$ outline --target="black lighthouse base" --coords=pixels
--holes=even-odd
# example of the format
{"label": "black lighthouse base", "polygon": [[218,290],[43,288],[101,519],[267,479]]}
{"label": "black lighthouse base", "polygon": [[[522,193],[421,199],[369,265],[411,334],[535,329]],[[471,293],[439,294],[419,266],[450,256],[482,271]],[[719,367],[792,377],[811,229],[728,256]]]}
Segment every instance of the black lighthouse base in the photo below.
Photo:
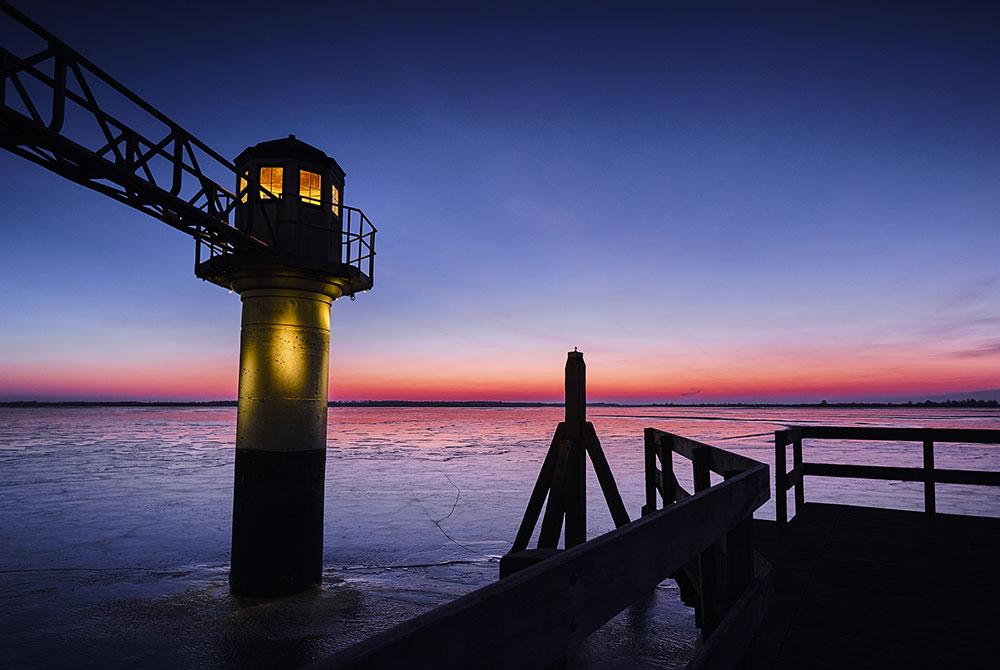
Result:
{"label": "black lighthouse base", "polygon": [[230,591],[236,595],[260,597],[267,597],[291,594],[319,584],[322,578],[324,489],[326,449],[302,451],[271,451],[236,449]]}

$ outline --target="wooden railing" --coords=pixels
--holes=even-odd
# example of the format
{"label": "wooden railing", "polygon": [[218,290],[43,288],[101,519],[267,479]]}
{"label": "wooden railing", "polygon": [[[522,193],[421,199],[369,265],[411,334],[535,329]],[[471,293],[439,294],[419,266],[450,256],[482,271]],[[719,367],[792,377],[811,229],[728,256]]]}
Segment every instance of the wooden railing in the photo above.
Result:
{"label": "wooden railing", "polygon": [[[936,513],[935,483],[1000,486],[1000,472],[947,469],[936,468],[934,464],[934,443],[965,443],[1000,444],[1000,430],[866,427],[798,426],[775,432],[775,498],[777,523],[783,524],[788,522],[787,491],[794,486],[796,510],[805,504],[804,476],[811,476],[924,482],[924,511],[931,514]],[[910,442],[918,442],[923,444],[923,467],[907,467],[817,463],[803,461],[803,439],[819,439]],[[793,446],[793,468],[786,471],[787,445]]]}
{"label": "wooden railing", "polygon": [[[647,443],[680,454],[695,462],[696,493],[680,498],[675,480],[662,474],[659,479],[667,506],[656,511],[655,497],[648,501],[642,518],[552,556],[496,582],[392,628],[316,664],[316,668],[463,668],[467,667],[542,668],[560,659],[572,645],[579,643],[628,606],[645,597],[660,583],[695,561],[702,565],[702,588],[718,617],[689,668],[732,667],[745,653],[768,600],[771,588],[769,565],[755,561],[749,535],[753,512],[770,498],[769,470],[765,464],[659,431],[646,430]],[[726,479],[712,486],[709,472],[720,473]],[[729,548],[716,563],[719,547]],[[714,607],[725,600],[727,608]]]}
{"label": "wooden railing", "polygon": [[[697,624],[701,627],[706,644],[702,645],[690,667],[732,667],[744,657],[762,617],[771,588],[769,565],[754,552],[752,535],[753,519],[751,513],[674,574],[685,601],[695,606]],[[645,485],[646,503],[642,509],[643,517],[656,512],[658,496],[666,509],[691,498],[692,494],[681,487],[674,473],[673,455],[677,454],[692,462],[694,495],[712,489],[711,473],[723,477],[723,485],[747,472],[757,472],[768,478],[768,467],[752,459],[660,430],[647,428],[645,432]]]}

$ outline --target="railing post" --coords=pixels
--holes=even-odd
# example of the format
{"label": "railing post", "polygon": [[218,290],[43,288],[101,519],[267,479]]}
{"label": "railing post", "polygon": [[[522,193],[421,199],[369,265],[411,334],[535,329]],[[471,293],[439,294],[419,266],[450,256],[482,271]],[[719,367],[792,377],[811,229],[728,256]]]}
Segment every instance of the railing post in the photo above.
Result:
{"label": "railing post", "polygon": [[645,494],[646,502],[641,513],[644,516],[657,510],[655,477],[656,467],[656,450],[654,428],[645,428],[644,433],[644,442]]}
{"label": "railing post", "polygon": [[924,495],[925,509],[925,513],[930,514],[936,514],[935,484],[934,479],[934,441],[927,439],[923,443]]}
{"label": "railing post", "polygon": [[677,501],[677,493],[675,487],[675,478],[673,470],[673,435],[661,434],[661,441],[657,452],[659,456],[661,474],[660,493],[664,507]]}
{"label": "railing post", "polygon": [[775,504],[776,522],[780,525],[786,524],[788,520],[787,509],[786,457],[787,431],[775,431]]}
{"label": "railing post", "polygon": [[796,474],[795,487],[795,513],[799,515],[805,503],[804,490],[803,454],[802,453],[802,440],[801,436],[796,435],[793,444],[793,468]]}
{"label": "railing post", "polygon": [[[751,514],[726,534],[725,551],[727,610],[733,607],[753,581],[755,572],[753,541],[752,537],[753,515]],[[751,668],[753,659],[753,642],[752,640],[735,667],[740,668]],[[727,471],[723,476],[727,480],[737,475],[742,471]]]}
{"label": "railing post", "polygon": [[[721,621],[721,616],[718,605],[719,601],[719,590],[716,555],[718,551],[718,543],[709,546],[699,554],[699,569],[701,585],[700,593],[701,597],[702,631],[705,638],[709,637]],[[694,485],[695,493],[707,489],[711,486],[709,463],[710,453],[706,447],[700,447],[693,450],[693,457]]]}

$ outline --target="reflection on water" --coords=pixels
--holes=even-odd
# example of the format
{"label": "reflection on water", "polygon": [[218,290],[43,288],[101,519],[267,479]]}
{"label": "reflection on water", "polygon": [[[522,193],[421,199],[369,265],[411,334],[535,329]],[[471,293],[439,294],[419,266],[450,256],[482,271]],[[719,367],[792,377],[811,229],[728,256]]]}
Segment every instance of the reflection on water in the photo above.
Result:
{"label": "reflection on water", "polygon": [[[0,409],[0,667],[36,665],[183,667],[294,667],[496,579],[497,557],[508,549],[561,409],[339,408],[331,410],[327,475],[325,582],[321,590],[268,603],[229,597],[226,587],[232,488],[234,408]],[[1000,428],[997,410],[887,409],[592,408],[590,413],[631,514],[637,515],[642,503],[642,428],[653,425],[773,463],[772,431],[790,424],[818,424]],[[670,581],[590,638],[570,659],[600,667],[619,665],[682,666],[696,635],[690,611],[682,606]],[[807,499],[921,509],[923,485],[916,483],[806,479]],[[806,460],[915,466],[921,463],[920,444],[806,442]],[[980,487],[938,486],[938,511],[1000,515],[1000,490]],[[1000,470],[1000,448],[987,445],[937,445],[938,467]],[[592,537],[613,527],[591,475],[589,525]],[[690,469],[677,462],[681,484],[690,484]],[[774,517],[770,503],[758,516]]]}

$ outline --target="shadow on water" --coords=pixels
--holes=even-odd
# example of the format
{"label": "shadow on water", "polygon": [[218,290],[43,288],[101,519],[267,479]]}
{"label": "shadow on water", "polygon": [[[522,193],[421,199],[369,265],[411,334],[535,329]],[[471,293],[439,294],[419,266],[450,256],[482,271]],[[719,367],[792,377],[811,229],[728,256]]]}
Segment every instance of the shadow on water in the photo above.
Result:
{"label": "shadow on water", "polygon": [[[25,607],[15,625],[22,632],[3,655],[5,667],[47,667],[112,668],[130,666],[155,668],[215,667],[226,668],[290,668],[299,666],[372,634],[370,621],[377,618],[371,609],[405,610],[393,615],[405,618],[412,608],[403,603],[380,603],[378,593],[363,593],[357,586],[335,578],[318,588],[287,597],[265,600],[230,596],[223,572],[205,583],[173,593],[126,596],[85,604],[45,597],[45,589],[35,590],[35,607]],[[94,576],[84,577],[69,577],[81,591],[88,591]],[[64,594],[78,591],[72,584],[60,584],[54,591]],[[127,577],[133,585],[143,578]],[[165,585],[161,583],[152,586],[155,592]]]}
{"label": "shadow on water", "polygon": [[[27,572],[20,575],[17,588],[27,602],[17,603],[18,617],[4,618],[5,643],[0,652],[0,667],[148,668],[295,668],[330,654],[455,597],[452,586],[430,577],[439,587],[428,587],[426,575],[418,580],[406,574],[343,579],[328,572],[322,587],[287,597],[268,599],[233,597],[228,591],[224,568],[215,568],[192,583],[190,572],[100,571],[53,573]],[[691,656],[697,636],[692,611],[684,606],[670,580],[618,615],[569,654],[570,667],[652,667],[663,668],[682,667]],[[94,602],[93,589],[116,596]]]}

